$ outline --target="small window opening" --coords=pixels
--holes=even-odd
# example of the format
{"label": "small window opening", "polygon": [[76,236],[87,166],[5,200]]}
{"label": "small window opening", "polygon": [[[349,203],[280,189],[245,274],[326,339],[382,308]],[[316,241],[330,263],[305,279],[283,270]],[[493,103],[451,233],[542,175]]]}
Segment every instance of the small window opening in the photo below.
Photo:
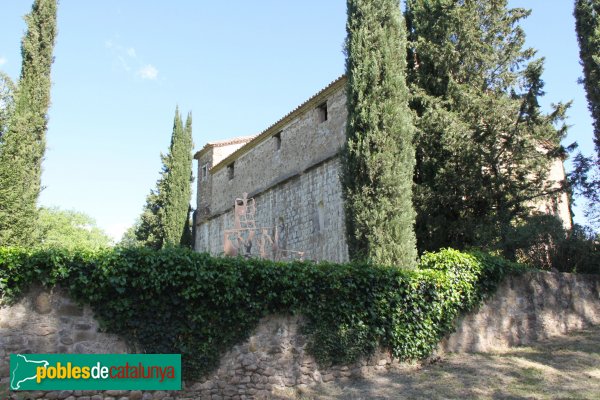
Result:
{"label": "small window opening", "polygon": [[232,180],[234,177],[234,162],[233,162],[227,166],[228,178],[230,180]]}
{"label": "small window opening", "polygon": [[319,123],[321,123],[327,121],[328,117],[328,115],[327,102],[324,102],[317,107],[318,119]]}
{"label": "small window opening", "polygon": [[202,181],[206,181],[208,177],[208,163],[204,164],[203,164],[201,168],[201,179]]}
{"label": "small window opening", "polygon": [[273,135],[274,141],[274,145],[275,151],[279,151],[281,148],[281,131]]}

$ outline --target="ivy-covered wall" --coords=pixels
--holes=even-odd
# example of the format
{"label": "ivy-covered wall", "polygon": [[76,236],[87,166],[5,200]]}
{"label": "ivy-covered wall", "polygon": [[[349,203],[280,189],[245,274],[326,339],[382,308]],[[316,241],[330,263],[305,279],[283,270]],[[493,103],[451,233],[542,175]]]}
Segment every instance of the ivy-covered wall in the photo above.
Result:
{"label": "ivy-covered wall", "polygon": [[[180,398],[192,398],[209,399],[213,396],[226,399],[257,398],[271,398],[279,392],[288,393],[301,391],[304,387],[318,383],[370,376],[398,365],[387,350],[380,349],[354,363],[346,365],[319,365],[307,349],[307,335],[302,332],[306,317],[286,315],[270,315],[262,319],[246,340],[233,346],[220,357],[219,366],[207,376],[185,382],[184,389],[178,392],[103,391],[66,391],[17,393],[23,398],[34,398],[78,400],[149,400]],[[506,277],[493,295],[479,307],[458,320],[456,331],[442,341],[441,346],[444,350],[485,352],[522,344],[600,323],[600,276],[592,276],[534,271]],[[98,325],[89,307],[77,307],[60,289],[44,290],[34,287],[17,302],[9,306],[0,307],[0,398],[4,398],[2,389],[8,387],[8,354],[28,352],[41,353],[71,352],[98,353],[124,352],[128,350],[118,336],[98,332]]]}
{"label": "ivy-covered wall", "polygon": [[115,249],[96,252],[71,252],[56,250],[5,249],[0,249],[0,291],[5,302],[15,299],[33,282],[50,287],[59,285],[76,300],[91,307],[108,332],[121,335],[139,351],[182,354],[184,378],[197,378],[213,370],[218,364],[221,354],[246,339],[262,317],[276,313],[307,316],[302,328],[307,337],[307,350],[321,364],[349,364],[373,353],[377,348],[387,349],[393,357],[401,360],[425,358],[434,350],[443,336],[452,330],[453,321],[458,314],[478,304],[484,296],[492,291],[505,274],[519,271],[521,267],[482,253],[461,253],[450,249],[423,256],[419,270],[409,271],[398,268],[359,264],[341,264],[300,262],[278,263],[267,260],[211,257],[207,254],[175,249],[156,251],[145,249]]}

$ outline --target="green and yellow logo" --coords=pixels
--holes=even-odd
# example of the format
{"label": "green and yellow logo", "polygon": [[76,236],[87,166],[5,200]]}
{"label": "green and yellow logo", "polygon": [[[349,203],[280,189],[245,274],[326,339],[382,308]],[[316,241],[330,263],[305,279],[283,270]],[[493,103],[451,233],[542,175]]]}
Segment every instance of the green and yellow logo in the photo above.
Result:
{"label": "green and yellow logo", "polygon": [[10,359],[10,390],[181,390],[181,356],[177,354],[11,354]]}

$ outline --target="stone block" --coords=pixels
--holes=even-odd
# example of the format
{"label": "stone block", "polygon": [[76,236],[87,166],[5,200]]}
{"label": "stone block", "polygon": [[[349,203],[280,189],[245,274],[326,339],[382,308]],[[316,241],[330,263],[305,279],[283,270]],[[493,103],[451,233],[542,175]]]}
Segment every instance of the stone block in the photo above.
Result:
{"label": "stone block", "polygon": [[64,304],[61,304],[57,311],[58,315],[61,316],[83,316],[83,308],[80,307],[74,304],[66,303],[62,303]]}
{"label": "stone block", "polygon": [[75,331],[74,336],[74,341],[76,342],[91,341],[95,341],[97,338],[97,333],[93,331]]}
{"label": "stone block", "polygon": [[106,396],[117,397],[127,394],[127,391],[121,390],[109,390],[105,391],[105,393]]}
{"label": "stone block", "polygon": [[142,400],[143,396],[143,395],[142,391],[138,390],[134,390],[129,393],[129,399],[132,400]]}
{"label": "stone block", "polygon": [[50,294],[46,293],[47,292],[42,292],[36,296],[35,301],[34,299],[33,307],[36,312],[40,314],[49,314],[52,310],[51,298]]}
{"label": "stone block", "polygon": [[72,395],[73,393],[73,391],[71,390],[62,390],[64,391],[60,391],[58,395],[58,399],[65,399]]}
{"label": "stone block", "polygon": [[60,338],[60,343],[66,345],[71,345],[75,342],[74,341],[71,337],[65,336]]}
{"label": "stone block", "polygon": [[73,327],[74,329],[79,330],[90,330],[92,327],[92,325],[88,323],[76,323]]}

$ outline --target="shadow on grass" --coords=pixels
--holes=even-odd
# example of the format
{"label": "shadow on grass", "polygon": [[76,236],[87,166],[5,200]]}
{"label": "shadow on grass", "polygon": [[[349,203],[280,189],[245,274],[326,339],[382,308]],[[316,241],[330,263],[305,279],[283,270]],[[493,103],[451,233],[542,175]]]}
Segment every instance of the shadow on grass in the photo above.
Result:
{"label": "shadow on grass", "polygon": [[305,393],[296,397],[302,399],[489,399],[497,400],[520,399],[598,399],[600,391],[600,326],[566,336],[545,340],[528,347],[518,347],[494,354],[451,354],[440,361],[423,367],[395,369],[380,375],[351,380],[345,383],[323,384],[310,389]]}

